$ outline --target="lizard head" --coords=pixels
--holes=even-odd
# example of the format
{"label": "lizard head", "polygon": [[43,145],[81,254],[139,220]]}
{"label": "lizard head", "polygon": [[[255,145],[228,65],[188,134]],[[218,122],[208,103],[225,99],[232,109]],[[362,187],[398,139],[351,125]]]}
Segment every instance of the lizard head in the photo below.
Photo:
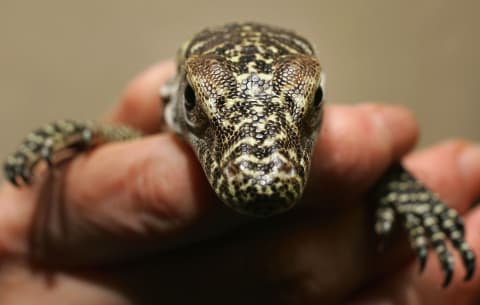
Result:
{"label": "lizard head", "polygon": [[[214,51],[188,54],[181,65],[174,113],[176,129],[191,145],[197,156],[212,187],[223,202],[238,212],[262,217],[288,210],[301,198],[309,172],[313,147],[321,123],[323,98],[323,78],[317,58],[306,52],[278,52],[269,45],[258,45],[244,41],[243,45],[216,45]],[[248,34],[257,32],[247,28]],[[274,56],[268,56],[268,47]],[[198,44],[203,47],[206,43],[202,42]]]}

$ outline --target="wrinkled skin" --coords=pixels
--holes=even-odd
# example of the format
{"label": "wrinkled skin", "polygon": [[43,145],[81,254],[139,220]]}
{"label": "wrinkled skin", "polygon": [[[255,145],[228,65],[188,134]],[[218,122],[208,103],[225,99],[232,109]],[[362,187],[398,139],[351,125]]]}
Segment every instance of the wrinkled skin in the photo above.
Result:
{"label": "wrinkled skin", "polygon": [[[390,163],[404,156],[416,142],[417,128],[411,114],[401,107],[364,104],[357,106],[330,106],[325,109],[324,129],[315,149],[310,180],[303,200],[293,211],[272,219],[253,221],[234,212],[220,204],[211,190],[190,148],[172,134],[153,135],[137,141],[107,145],[73,160],[62,172],[49,177],[36,176],[39,182],[29,189],[18,190],[3,184],[0,193],[0,304],[259,304],[473,304],[480,298],[478,273],[469,283],[463,283],[460,263],[451,287],[441,290],[442,274],[436,261],[431,259],[423,276],[418,276],[418,266],[400,234],[385,242],[383,252],[379,252],[372,225],[369,203],[364,200],[367,191]],[[410,170],[465,216],[468,241],[478,253],[480,249],[480,236],[477,229],[480,224],[480,209],[466,210],[480,194],[480,149],[467,141],[453,140],[407,156],[404,163]],[[171,62],[152,67],[130,84],[122,100],[105,119],[132,125],[150,134],[158,132],[158,87],[174,72]],[[35,266],[28,265],[26,260],[35,260]]]}

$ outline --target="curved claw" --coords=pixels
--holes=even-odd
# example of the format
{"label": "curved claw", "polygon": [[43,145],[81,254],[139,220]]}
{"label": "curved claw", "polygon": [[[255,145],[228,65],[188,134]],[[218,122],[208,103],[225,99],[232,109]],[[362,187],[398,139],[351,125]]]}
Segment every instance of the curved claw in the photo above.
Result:
{"label": "curved claw", "polygon": [[445,278],[445,279],[442,286],[444,288],[448,287],[452,279],[453,275],[453,271],[451,265],[448,265],[448,266],[444,268]]}
{"label": "curved claw", "polygon": [[46,145],[42,148],[41,153],[42,159],[45,160],[49,168],[52,168],[53,166],[53,158],[52,160],[53,154],[53,150],[51,145]]}
{"label": "curved claw", "polygon": [[[445,249],[443,253],[439,253],[437,248],[436,247],[436,251],[442,267],[442,269],[445,275],[445,278],[443,283],[443,287],[446,288],[450,283],[453,277],[453,270],[454,262],[453,257],[449,251]],[[443,246],[445,246],[444,242],[442,241]]]}
{"label": "curved claw", "polygon": [[21,170],[20,172],[19,170],[20,176],[24,182],[25,184],[29,185],[30,183],[30,177],[31,177],[30,173],[27,172],[27,170]]}
{"label": "curved claw", "polygon": [[5,175],[8,180],[12,184],[16,187],[20,187],[19,183],[17,181],[15,173],[10,165],[5,165],[4,170]]}
{"label": "curved claw", "polygon": [[473,277],[475,270],[475,268],[476,260],[474,255],[465,265],[467,272],[464,278],[464,281],[468,281]]}
{"label": "curved claw", "polygon": [[428,254],[428,252],[426,248],[423,248],[418,250],[417,255],[418,258],[420,263],[420,268],[419,270],[421,275],[424,271],[426,266]]}

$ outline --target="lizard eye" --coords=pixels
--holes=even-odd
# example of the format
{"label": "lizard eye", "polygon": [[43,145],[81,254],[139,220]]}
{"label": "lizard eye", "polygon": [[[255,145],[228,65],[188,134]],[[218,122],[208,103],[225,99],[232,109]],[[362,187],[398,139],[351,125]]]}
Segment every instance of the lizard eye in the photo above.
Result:
{"label": "lizard eye", "polygon": [[323,99],[323,90],[321,86],[316,90],[313,101],[314,105],[314,106],[318,107],[321,103]]}
{"label": "lizard eye", "polygon": [[189,111],[193,110],[194,106],[195,108],[196,100],[195,93],[191,85],[187,84],[187,85],[184,92],[185,102],[185,108]]}

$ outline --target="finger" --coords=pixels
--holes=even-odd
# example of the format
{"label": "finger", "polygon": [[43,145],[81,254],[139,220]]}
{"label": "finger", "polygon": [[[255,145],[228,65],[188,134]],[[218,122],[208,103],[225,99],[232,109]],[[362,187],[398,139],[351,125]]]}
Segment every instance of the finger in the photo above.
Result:
{"label": "finger", "polygon": [[[480,196],[480,148],[466,141],[448,141],[429,149],[423,150],[408,157],[405,162],[409,169],[434,191],[440,194],[447,204],[465,214],[466,226],[466,240],[476,253],[480,254],[480,235],[477,230],[480,225],[480,207],[466,213],[467,208]],[[455,273],[454,278],[450,286],[446,289],[442,288],[443,274],[438,263],[434,260],[428,264],[425,273],[419,276],[417,265],[412,263],[405,272],[400,272],[382,280],[383,284],[375,287],[374,291],[369,291],[352,304],[468,304],[472,304],[480,298],[480,292],[477,288],[480,284],[479,263],[477,259],[476,267],[477,271],[473,279],[467,283],[462,280],[465,272],[460,259],[456,254]]]}
{"label": "finger", "polygon": [[[476,275],[470,282],[463,282],[460,277],[455,278],[447,289],[441,287],[443,275],[440,270],[432,271],[425,274],[419,275],[417,267],[411,265],[405,270],[397,273],[375,284],[371,285],[372,289],[365,292],[354,300],[345,304],[352,305],[392,305],[403,304],[408,305],[412,304],[433,305],[469,305],[476,304],[480,299],[480,291],[478,287],[480,284],[480,276]],[[466,230],[473,233],[467,235],[467,242],[472,245],[475,252],[480,254],[480,235],[477,230],[480,225],[480,207],[468,213],[466,224]],[[478,262],[476,268],[480,268]]]}
{"label": "finger", "polygon": [[[137,270],[124,272],[129,287],[135,291],[156,290],[159,284],[168,292],[161,295],[161,299],[183,300],[192,296],[197,300],[203,297],[222,301],[233,299],[241,304],[248,302],[241,298],[254,294],[266,304],[270,303],[277,304],[285,300],[297,299],[310,304],[333,304],[358,291],[359,287],[365,287],[365,279],[371,278],[372,271],[382,269],[389,277],[381,280],[391,282],[393,272],[391,260],[403,261],[407,255],[400,251],[390,252],[384,260],[375,255],[369,229],[371,218],[365,215],[365,206],[355,204],[354,208],[346,210],[335,222],[319,222],[317,215],[310,215],[294,223],[280,224],[285,218],[270,222],[264,227],[250,227],[250,232],[254,237],[247,238],[223,239],[227,246],[217,243],[214,250],[210,247],[190,248],[186,256],[188,263],[174,263],[179,256],[176,252],[169,258],[164,256],[162,261],[157,260],[152,264],[146,263]],[[425,303],[423,295],[416,294],[416,287],[406,285],[414,283],[413,279],[394,275],[396,285],[402,285],[403,289],[382,295],[376,285],[372,294],[360,304],[442,304],[438,302]],[[414,155],[408,162],[416,162],[416,157],[426,154],[428,160],[438,154],[440,163],[458,165],[444,168],[430,167],[430,173],[435,176],[460,171],[457,160],[468,159],[463,163],[474,172],[478,172],[478,157],[471,157],[472,151],[455,154],[441,146]],[[479,176],[471,175],[472,186],[460,190],[467,192],[478,191]],[[458,187],[447,183],[444,187],[446,192],[457,192]],[[422,280],[428,277],[419,277],[417,268],[413,269],[407,274]],[[440,290],[442,280],[440,271],[434,285]],[[211,286],[218,288],[212,296],[205,292]],[[456,304],[452,298],[443,304]],[[132,274],[141,275],[141,281],[132,276]],[[201,280],[208,273],[208,283]],[[441,292],[437,292],[434,296],[442,298]],[[479,226],[468,221],[468,226]],[[145,278],[156,279],[146,283]],[[185,296],[185,286],[190,293]],[[136,292],[137,297],[146,294]],[[375,303],[372,297],[382,301]],[[184,288],[176,290],[179,285]],[[241,292],[236,287],[242,287]]]}
{"label": "finger", "polygon": [[[83,154],[74,159],[63,172],[63,179],[51,179],[54,186],[45,186],[40,180],[30,188],[19,190],[9,185],[4,186],[0,200],[0,253],[26,254],[30,250],[28,244],[32,238],[31,234],[35,234],[35,239],[48,239],[53,248],[42,252],[51,256],[53,261],[61,258],[70,259],[74,264],[76,258],[87,262],[100,260],[105,257],[116,257],[116,252],[138,242],[138,253],[143,253],[149,249],[167,249],[207,233],[202,231],[202,226],[206,231],[210,228],[219,229],[224,225],[231,226],[236,215],[219,203],[204,177],[201,169],[187,146],[171,134],[163,134],[133,141],[102,146],[87,154]],[[40,218],[48,218],[40,228],[33,226]],[[59,194],[53,190],[63,180],[62,193]],[[51,198],[40,198],[39,193],[53,194]],[[217,215],[226,212],[234,215],[229,218]],[[83,244],[85,251],[78,251],[78,243]],[[208,232],[209,237],[216,234],[213,230]],[[131,243],[125,246],[125,239],[129,239]],[[50,206],[43,206],[42,202],[48,202]],[[63,228],[60,223],[66,224],[68,228]],[[152,243],[152,239],[163,241]]]}
{"label": "finger", "polygon": [[[438,194],[441,199],[448,206],[456,210],[461,214],[465,213],[467,209],[471,206],[480,195],[480,187],[479,183],[480,179],[479,149],[470,142],[463,140],[452,140],[440,143],[430,148],[419,151],[409,155],[405,158],[404,163],[406,168],[433,192]],[[396,252],[411,253],[410,246],[403,239],[401,243],[397,238],[396,242],[389,242],[393,247],[392,253]],[[457,276],[465,274],[462,264],[458,264],[455,268]],[[437,264],[437,259],[433,258],[427,259],[428,263],[430,269]],[[395,261],[402,263],[402,259],[398,259],[391,260],[387,258],[387,263],[394,263],[393,267],[399,266]],[[418,263],[415,266],[417,273],[419,268]],[[462,261],[458,257],[456,261]],[[399,238],[404,236],[397,235]],[[399,254],[397,257],[402,258]]]}
{"label": "finger", "polygon": [[120,100],[120,103],[116,105],[106,117],[105,120],[111,122],[125,124],[143,131],[146,133],[154,133],[160,131],[161,127],[162,102],[160,96],[160,88],[175,74],[175,65],[173,61],[163,61],[149,68],[134,79],[127,87]]}
{"label": "finger", "polygon": [[316,199],[319,193],[323,196],[343,194],[351,196],[364,192],[373,185],[392,162],[399,159],[414,147],[418,137],[418,127],[412,113],[402,106],[374,104],[369,103],[356,106],[338,106],[326,108],[324,119],[324,125],[317,143],[312,164],[310,187],[306,192]]}
{"label": "finger", "polygon": [[[410,274],[411,281],[417,292],[419,299],[423,300],[422,304],[450,304],[467,305],[477,303],[480,299],[480,292],[478,288],[480,284],[480,278],[479,271],[480,265],[477,259],[476,264],[476,273],[470,281],[464,282],[462,279],[465,272],[461,265],[461,261],[457,254],[456,258],[455,275],[451,286],[444,290],[438,283],[442,282],[443,275],[437,266],[432,266],[431,270],[423,277],[416,277]],[[480,208],[476,208],[466,214],[466,221],[467,241],[472,247],[474,252],[480,254],[480,234],[478,230],[480,223]],[[480,189],[480,181],[477,188]]]}
{"label": "finger", "polygon": [[448,204],[462,213],[466,211],[478,198],[480,194],[480,185],[478,182],[480,179],[480,161],[478,156],[480,148],[465,140],[450,140],[442,143],[432,148],[410,155],[405,161],[405,166],[411,170],[419,180],[423,182],[430,188],[434,190]]}
{"label": "finger", "polygon": [[[122,220],[130,219],[133,228],[139,228],[135,233],[139,235],[147,228],[156,234],[156,239],[161,239],[164,249],[171,247],[170,243],[175,242],[187,243],[211,236],[212,232],[221,234],[239,223],[251,220],[226,209],[219,201],[211,189],[189,147],[171,135],[134,142],[130,147],[116,145],[116,151],[100,149],[79,165],[74,165],[70,170],[74,175],[68,175],[67,185],[73,186],[65,192],[71,195],[69,200],[81,208],[75,215],[110,219],[115,214],[109,211],[113,209],[122,215],[110,223],[122,224]],[[327,109],[328,118],[325,122],[325,130],[337,130],[337,133],[325,133],[324,138],[327,143],[344,141],[357,146],[356,149],[345,144],[342,148],[348,151],[357,151],[357,155],[350,154],[333,165],[352,169],[344,173],[343,180],[352,181],[350,175],[358,176],[368,175],[368,170],[372,170],[370,165],[375,163],[380,171],[382,159],[385,167],[394,159],[410,149],[416,138],[416,124],[407,110],[397,107],[367,105],[358,107],[343,107]],[[363,136],[371,134],[370,141],[364,147],[356,142],[361,131]],[[398,124],[403,126],[404,133],[385,132],[386,126],[392,126],[393,131]],[[335,155],[333,150],[340,147],[332,144],[328,147],[333,151],[324,150],[328,154]],[[152,214],[151,223],[144,223],[144,215]],[[342,125],[343,129],[335,128],[335,124],[342,121],[351,123]],[[346,136],[337,138],[338,132],[345,132]],[[119,193],[117,185],[127,185]],[[347,162],[355,162],[356,167],[350,166]],[[360,153],[363,148],[371,153]],[[102,207],[113,202],[114,206]],[[325,162],[336,159],[325,158]],[[100,211],[105,211],[105,215],[101,216]],[[110,197],[115,193],[115,201]],[[356,174],[357,169],[363,173]],[[185,232],[182,236],[177,232]],[[159,243],[153,243],[158,248]],[[338,175],[340,181],[341,170]],[[367,126],[362,129],[358,126]]]}
{"label": "finger", "polygon": [[[480,254],[480,235],[478,230],[480,223],[480,209],[476,208],[469,212],[468,210],[480,196],[480,147],[466,141],[448,141],[438,146],[435,153],[423,152],[413,156],[409,161],[408,166],[415,167],[417,176],[437,192],[442,199],[449,205],[465,215],[466,240],[476,254]],[[437,265],[431,264],[424,278],[411,275],[412,281],[417,288],[420,298],[424,299],[426,304],[471,304],[480,298],[478,287],[480,283],[480,276],[478,271],[480,267],[478,258],[475,265],[476,273],[471,281],[466,283],[462,280],[466,272],[459,255],[455,255],[455,272],[452,286],[447,289],[443,289],[437,284],[443,279],[443,273]],[[432,174],[441,163],[441,170],[436,170],[437,174]],[[458,254],[454,249],[453,253]]]}
{"label": "finger", "polygon": [[[55,226],[55,217],[46,222],[50,228],[44,233],[54,239],[53,243],[60,255],[50,255],[56,258],[77,255],[79,259],[88,260],[88,255],[105,257],[126,255],[125,251],[141,253],[147,249],[169,249],[179,245],[225,233],[239,223],[251,220],[230,211],[221,204],[209,186],[198,163],[189,147],[172,134],[164,134],[129,142],[102,146],[73,160],[67,170],[61,200],[43,200],[51,202],[60,201],[58,209],[66,210],[63,222],[69,225],[68,236],[58,231],[61,226]],[[332,166],[325,166],[340,184],[349,185],[354,181],[351,177],[360,177],[357,171],[369,176],[367,169],[373,168],[371,164],[385,163],[409,149],[415,140],[402,140],[388,139],[396,135],[381,136],[385,126],[394,126],[403,121],[408,131],[408,113],[395,107],[382,106],[376,111],[371,111],[371,106],[349,107],[328,108],[324,127],[326,131],[319,145],[324,141],[328,147],[324,149],[324,163],[333,162]],[[19,223],[23,223],[23,230],[16,229],[15,237],[28,235],[28,219],[13,217],[5,217],[5,225],[18,228]],[[363,138],[371,139],[365,147],[358,144],[359,126],[368,126],[361,129]],[[332,191],[315,195],[318,201],[333,195]],[[78,252],[78,243],[86,244],[87,253]],[[347,154],[346,151],[354,151],[367,148],[370,154],[360,152]],[[342,148],[346,150],[335,154],[334,148]],[[384,124],[375,123],[381,115]],[[343,154],[344,158],[337,159],[331,156]],[[383,146],[378,151],[369,146]],[[349,143],[343,145],[334,143],[334,141]],[[335,126],[339,122],[345,122],[341,127]],[[132,248],[132,239],[137,243]],[[125,243],[125,238],[129,239],[130,243]],[[327,175],[326,181],[333,178]],[[340,167],[336,173],[334,167]],[[66,237],[72,242],[66,243]]]}
{"label": "finger", "polygon": [[[480,149],[471,143],[463,140],[453,140],[441,143],[431,148],[420,151],[410,155],[405,160],[405,166],[422,182],[430,188],[433,192],[437,193],[444,202],[450,207],[455,209],[461,214],[465,213],[480,195]],[[443,274],[436,259],[429,259],[427,266],[427,278],[429,273],[433,272],[437,274],[438,287],[440,288]],[[454,281],[458,281],[462,282],[461,278],[465,275],[465,269],[461,262],[463,261],[457,256],[454,268]],[[471,232],[466,231],[467,237]],[[453,254],[457,252],[452,249]],[[414,275],[418,275],[417,271]]]}

